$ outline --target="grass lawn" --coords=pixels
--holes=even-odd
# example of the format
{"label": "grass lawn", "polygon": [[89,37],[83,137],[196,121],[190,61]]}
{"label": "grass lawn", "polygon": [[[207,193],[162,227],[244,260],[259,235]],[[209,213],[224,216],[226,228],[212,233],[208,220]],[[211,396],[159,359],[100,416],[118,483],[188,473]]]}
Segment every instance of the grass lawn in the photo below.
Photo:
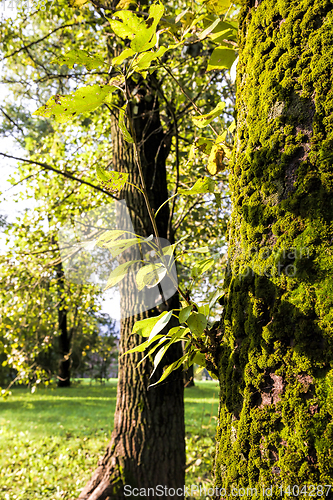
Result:
{"label": "grass lawn", "polygon": [[[99,456],[103,454],[111,434],[116,400],[116,378],[103,385],[95,382],[91,385],[86,381],[67,389],[39,389],[32,395],[28,389],[15,388],[7,401],[0,401],[0,500],[36,500],[75,499],[95,468]],[[209,488],[210,482],[211,455],[214,449],[214,438],[218,405],[218,384],[214,381],[196,382],[196,386],[185,390],[185,406],[187,461],[186,484],[204,484]]]}

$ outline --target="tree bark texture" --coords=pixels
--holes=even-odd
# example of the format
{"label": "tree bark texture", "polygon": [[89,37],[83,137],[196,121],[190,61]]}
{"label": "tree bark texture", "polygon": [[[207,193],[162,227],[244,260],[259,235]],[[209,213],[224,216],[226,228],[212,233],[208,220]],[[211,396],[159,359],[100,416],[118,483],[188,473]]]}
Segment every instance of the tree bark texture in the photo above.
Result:
{"label": "tree bark texture", "polygon": [[[240,57],[237,70],[237,129],[231,173],[231,188],[233,195],[233,211],[229,229],[229,256],[222,323],[223,340],[219,346],[218,363],[221,394],[215,463],[216,486],[223,488],[221,498],[229,497],[233,488],[254,488],[250,498],[264,498],[263,489],[272,485],[272,498],[283,498],[287,487],[299,487],[298,499],[323,494],[320,486],[333,484],[333,250],[333,90],[333,2],[326,0],[263,0],[247,1],[243,2],[240,18]],[[331,491],[325,498],[333,498]]]}
{"label": "tree bark texture", "polygon": [[[181,371],[176,373],[162,384],[147,390],[149,384],[158,380],[162,373],[162,368],[182,356],[181,343],[170,349],[153,380],[148,380],[153,366],[148,358],[138,368],[137,365],[144,353],[120,356],[127,350],[143,342],[142,337],[131,334],[135,320],[144,319],[150,315],[155,316],[164,310],[179,307],[178,295],[175,295],[165,303],[149,311],[121,320],[121,329],[117,402],[114,423],[114,429],[110,443],[93,476],[80,495],[80,500],[124,499],[124,486],[128,485],[132,488],[154,488],[158,485],[177,488],[182,488],[184,484],[185,464],[185,435],[184,422],[183,379]],[[169,148],[159,117],[159,107],[156,92],[148,81],[136,84],[128,82],[132,98],[130,103],[144,176],[151,205],[155,211],[168,197],[165,162]],[[112,120],[113,169],[129,173],[129,181],[137,186],[142,186],[132,144],[125,143],[115,117]],[[151,222],[141,193],[130,186],[125,188],[122,194],[127,206],[135,210],[130,213],[136,234],[147,236],[153,233]],[[133,296],[130,291],[136,288],[133,276],[128,276],[120,283],[121,307],[127,310],[132,307]],[[157,216],[157,224],[160,237],[168,238],[169,208],[167,203]],[[126,256],[126,260],[130,260],[130,251]],[[170,498],[166,495],[162,498]]]}

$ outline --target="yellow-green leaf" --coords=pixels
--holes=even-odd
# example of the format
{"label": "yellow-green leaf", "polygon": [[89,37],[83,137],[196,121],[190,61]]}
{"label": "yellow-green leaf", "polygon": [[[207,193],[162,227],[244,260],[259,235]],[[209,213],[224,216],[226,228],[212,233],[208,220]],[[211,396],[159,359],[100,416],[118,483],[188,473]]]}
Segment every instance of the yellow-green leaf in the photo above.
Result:
{"label": "yellow-green leaf", "polygon": [[157,316],[138,321],[134,324],[132,332],[133,334],[136,333],[144,337],[149,337],[150,334],[153,328],[161,318],[167,314],[167,311],[165,311],[158,316]]}
{"label": "yellow-green leaf", "polygon": [[157,3],[152,5],[149,9],[149,16],[144,25],[140,29],[131,43],[131,48],[136,52],[141,52],[146,51],[152,48],[157,43],[157,39],[156,32],[157,26],[162,16],[164,11],[164,7],[161,3]]}
{"label": "yellow-green leaf", "polygon": [[165,314],[162,313],[159,317],[158,321],[156,323],[153,327],[150,333],[149,338],[149,342],[167,325],[170,320],[172,316],[173,310],[166,312],[165,310],[164,312]]}
{"label": "yellow-green leaf", "polygon": [[112,63],[114,66],[117,65],[122,64],[123,61],[128,58],[134,55],[135,53],[133,49],[129,48],[127,48],[118,56],[114,58],[113,57]]}
{"label": "yellow-green leaf", "polygon": [[230,69],[233,63],[236,59],[237,55],[234,49],[228,48],[223,46],[215,48],[210,58],[208,63],[207,70],[208,71],[215,69]]}
{"label": "yellow-green leaf", "polygon": [[119,126],[124,136],[124,138],[127,142],[131,143],[135,142],[134,141],[131,135],[127,129],[125,122],[125,113],[126,105],[122,107],[119,113],[119,122],[118,120]]}
{"label": "yellow-green leaf", "polygon": [[70,5],[73,7],[79,7],[79,8],[86,4],[87,2],[88,4],[88,0],[70,0]]}
{"label": "yellow-green leaf", "polygon": [[64,55],[60,56],[52,61],[62,64],[66,64],[69,68],[73,68],[74,64],[83,65],[89,70],[95,69],[104,64],[103,58],[99,56],[94,56],[90,55],[87,51],[78,49],[74,50],[74,48]]}
{"label": "yellow-green leaf", "polygon": [[116,6],[116,9],[127,9],[132,6],[135,7],[136,7],[137,4],[135,0],[120,0]]}
{"label": "yellow-green leaf", "polygon": [[209,155],[214,144],[214,141],[211,140],[203,137],[199,138],[195,141],[195,149],[199,149],[202,152],[207,155]]}
{"label": "yellow-green leaf", "polygon": [[156,264],[149,264],[141,268],[138,272],[136,276],[136,280],[138,289],[141,290],[146,286],[149,288],[156,286],[165,276],[167,272],[167,270],[163,264],[158,263]]}
{"label": "yellow-green leaf", "polygon": [[213,258],[204,259],[195,264],[191,271],[191,275],[192,277],[196,277],[200,276],[205,272],[211,268],[215,263],[215,258],[211,257]]}
{"label": "yellow-green leaf", "polygon": [[218,173],[222,171],[226,168],[226,166],[223,161],[226,155],[222,145],[218,144],[215,144],[212,148],[211,152],[209,156],[207,167],[208,172],[212,175],[216,175]]}
{"label": "yellow-green leaf", "polygon": [[193,117],[193,121],[196,126],[200,128],[204,128],[206,126],[215,118],[220,115],[225,107],[225,103],[223,102],[219,102],[218,104],[213,110],[206,114]]}
{"label": "yellow-green leaf", "polygon": [[108,230],[104,232],[103,233],[103,234],[97,238],[96,243],[98,246],[102,246],[115,240],[127,232],[123,230]]}
{"label": "yellow-green leaf", "polygon": [[129,267],[139,262],[141,262],[137,260],[133,261],[126,262],[120,265],[110,273],[107,283],[104,289],[104,291],[114,286],[120,282],[127,274],[129,270]]}
{"label": "yellow-green leaf", "polygon": [[133,65],[133,70],[137,72],[140,72],[149,68],[151,64],[151,62],[164,55],[164,53],[169,49],[166,47],[162,46],[155,52],[145,52],[140,54]]}
{"label": "yellow-green leaf", "polygon": [[118,36],[123,39],[129,38],[129,39],[133,40],[136,35],[141,29],[145,29],[145,21],[132,12],[127,10],[117,11],[114,16],[121,20],[109,19],[111,28],[115,33]]}
{"label": "yellow-green leaf", "polygon": [[205,178],[198,179],[191,189],[188,190],[182,189],[179,190],[179,193],[185,195],[190,195],[206,193],[214,193],[215,183],[212,179],[208,177],[203,177]]}
{"label": "yellow-green leaf", "polygon": [[160,379],[156,383],[149,385],[149,388],[155,386],[161,382],[173,371],[179,368],[188,358],[188,353],[187,353],[179,359],[167,367],[165,369]]}
{"label": "yellow-green leaf", "polygon": [[129,175],[128,173],[124,173],[113,171],[109,171],[105,170],[98,166],[97,165],[96,170],[97,176],[100,182],[104,189],[112,193],[116,193],[122,190],[127,181]]}
{"label": "yellow-green leaf", "polygon": [[220,15],[224,13],[229,9],[231,2],[231,0],[206,0],[205,2],[208,11],[214,13],[218,15]]}
{"label": "yellow-green leaf", "polygon": [[92,85],[92,86],[79,88],[75,93],[65,96],[57,94],[49,99],[46,104],[41,107],[34,112],[33,115],[49,118],[54,116],[56,121],[60,123],[64,123],[70,121],[78,114],[92,111],[102,104],[105,101],[109,94],[115,90],[115,86],[103,85]]}
{"label": "yellow-green leaf", "polygon": [[201,40],[202,40],[208,36],[220,22],[220,20],[218,17],[213,23],[200,33],[198,35],[198,39]]}

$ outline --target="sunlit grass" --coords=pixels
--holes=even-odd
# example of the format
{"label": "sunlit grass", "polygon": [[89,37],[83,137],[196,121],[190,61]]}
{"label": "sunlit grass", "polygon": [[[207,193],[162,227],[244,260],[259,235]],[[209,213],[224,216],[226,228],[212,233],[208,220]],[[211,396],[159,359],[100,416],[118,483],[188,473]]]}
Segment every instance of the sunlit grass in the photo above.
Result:
{"label": "sunlit grass", "polygon": [[[26,389],[13,389],[11,397],[6,401],[0,401],[0,498],[4,500],[38,500],[75,499],[97,465],[98,458],[104,451],[111,435],[116,399],[116,382],[115,378],[104,385],[84,383],[67,389],[38,389],[33,395]],[[209,484],[210,480],[211,454],[214,448],[214,439],[218,402],[218,385],[214,382],[197,382],[196,386],[185,390],[185,410],[187,450],[187,473],[186,484]]]}

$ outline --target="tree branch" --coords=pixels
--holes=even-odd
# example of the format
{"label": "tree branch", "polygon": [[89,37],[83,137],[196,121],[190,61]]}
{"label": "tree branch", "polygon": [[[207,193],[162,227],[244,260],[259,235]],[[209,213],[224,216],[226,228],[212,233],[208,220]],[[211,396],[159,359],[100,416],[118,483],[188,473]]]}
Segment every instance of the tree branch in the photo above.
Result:
{"label": "tree branch", "polygon": [[60,170],[45,163],[40,162],[36,161],[17,157],[0,152],[2,156],[19,161],[40,166],[43,169],[53,171],[65,177],[89,186],[90,187],[103,193],[113,198],[118,201],[118,198],[107,191],[87,181],[78,178],[67,172],[64,172]]}
{"label": "tree branch", "polygon": [[24,50],[25,50],[38,43],[44,40],[60,29],[63,29],[67,27],[77,26],[80,23],[70,23],[72,24],[63,25],[56,28],[50,32],[50,33],[39,39],[34,41],[29,44],[25,45],[19,49],[15,50],[15,51],[8,55],[3,57],[0,61],[2,61],[15,55],[19,53]]}

